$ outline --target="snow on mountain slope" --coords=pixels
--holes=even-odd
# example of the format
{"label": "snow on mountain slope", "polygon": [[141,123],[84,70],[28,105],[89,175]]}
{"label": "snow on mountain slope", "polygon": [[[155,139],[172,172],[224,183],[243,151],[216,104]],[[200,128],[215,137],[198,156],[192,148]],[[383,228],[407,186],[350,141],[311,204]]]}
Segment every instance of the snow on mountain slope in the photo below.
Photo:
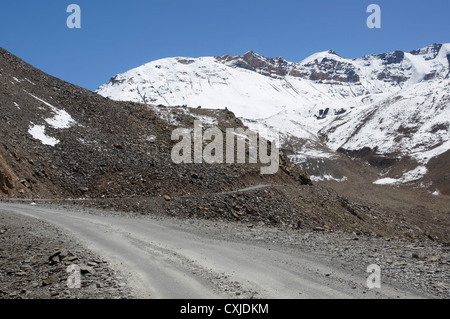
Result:
{"label": "snow on mountain slope", "polygon": [[[115,100],[124,100],[169,106],[180,105],[218,109],[228,108],[253,129],[272,128],[280,131],[282,144],[288,144],[298,162],[309,157],[332,158],[335,151],[340,148],[356,150],[366,147],[376,149],[378,154],[401,156],[410,155],[424,165],[429,159],[448,150],[450,119],[449,100],[450,44],[434,44],[427,47],[409,52],[397,51],[391,53],[365,56],[358,59],[346,59],[331,51],[318,52],[298,63],[287,61],[281,57],[274,59],[263,57],[253,52],[249,52],[242,56],[234,56],[191,58],[170,58],[154,61],[114,77],[98,89],[97,93]],[[299,141],[293,143],[292,137]]]}
{"label": "snow on mountain slope", "polygon": [[450,80],[435,80],[435,81],[418,83],[399,92],[378,103],[352,110],[346,115],[336,119],[323,131],[328,137],[328,144],[333,150],[341,147],[352,150],[357,150],[364,147],[377,148],[379,153],[386,154],[411,155],[425,164],[428,159],[423,157],[423,153],[428,150],[434,149],[450,139]]}
{"label": "snow on mountain slope", "polygon": [[271,117],[282,111],[294,110],[305,118],[318,115],[320,109],[329,109],[336,112],[356,106],[371,104],[399,91],[404,87],[417,83],[424,79],[444,78],[449,70],[448,56],[450,44],[437,44],[409,53],[398,51],[387,54],[374,55],[352,60],[342,58],[332,51],[328,51],[315,54],[298,63],[288,62],[282,58],[272,59],[263,57],[251,51],[242,56],[233,57],[171,58],[154,61],[114,77],[106,84],[102,86],[96,91],[104,96],[114,99],[166,105],[186,105],[190,107],[228,108],[240,117],[251,119],[261,119]]}
{"label": "snow on mountain slope", "polygon": [[185,105],[192,107],[218,108],[222,109],[226,107],[233,111],[237,116],[252,119],[257,119],[269,117],[286,109],[293,110],[301,110],[306,115],[311,114],[316,111],[311,107],[317,104],[333,103],[336,94],[332,89],[324,90],[320,87],[316,88],[308,81],[289,76],[282,79],[269,77],[246,69],[230,67],[213,58],[208,57],[196,59],[174,58],[155,61],[121,75],[116,76],[107,84],[97,90],[101,95],[115,99],[166,105]]}

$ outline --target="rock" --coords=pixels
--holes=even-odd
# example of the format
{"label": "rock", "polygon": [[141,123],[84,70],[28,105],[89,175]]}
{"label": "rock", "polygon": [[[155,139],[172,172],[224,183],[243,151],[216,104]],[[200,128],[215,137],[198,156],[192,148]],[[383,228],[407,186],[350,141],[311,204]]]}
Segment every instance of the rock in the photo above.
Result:
{"label": "rock", "polygon": [[239,215],[234,212],[232,212],[232,215],[237,219],[241,218],[240,217]]}
{"label": "rock", "polygon": [[94,274],[96,273],[94,269],[91,267],[86,265],[82,265],[81,264],[80,269],[81,274],[88,274],[86,273]]}
{"label": "rock", "polygon": [[50,261],[49,261],[51,265],[52,265],[56,264],[60,262],[60,260],[58,256],[55,256],[51,257]]}
{"label": "rock", "polygon": [[164,195],[164,199],[167,201],[170,201],[171,199],[171,197],[166,195],[165,197]]}
{"label": "rock", "polygon": [[441,259],[440,256],[432,256],[428,258],[428,261],[433,262],[437,262]]}
{"label": "rock", "polygon": [[57,251],[49,257],[50,264],[53,264],[61,262],[65,258],[69,255],[69,253],[67,249],[61,249]]}
{"label": "rock", "polygon": [[123,150],[123,146],[117,143],[116,143],[112,145],[114,146],[114,147],[118,149]]}
{"label": "rock", "polygon": [[98,264],[95,262],[89,262],[88,261],[87,266],[94,267],[98,267]]}
{"label": "rock", "polygon": [[71,256],[67,258],[66,261],[70,262],[74,262],[74,261],[78,260],[78,257],[75,256]]}
{"label": "rock", "polygon": [[442,282],[438,282],[440,283],[436,283],[435,286],[439,288],[448,289],[450,287],[449,284],[444,283]]}
{"label": "rock", "polygon": [[58,282],[59,282],[59,276],[57,274],[53,274],[46,278],[43,282],[43,286],[46,286],[54,284]]}
{"label": "rock", "polygon": [[86,187],[80,187],[79,189],[82,193],[86,193],[90,190]]}

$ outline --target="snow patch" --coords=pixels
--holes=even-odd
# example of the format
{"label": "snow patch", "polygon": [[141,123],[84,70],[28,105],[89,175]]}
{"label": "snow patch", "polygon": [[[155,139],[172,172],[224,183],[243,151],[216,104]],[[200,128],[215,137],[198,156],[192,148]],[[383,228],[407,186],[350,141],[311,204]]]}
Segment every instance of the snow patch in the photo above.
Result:
{"label": "snow patch", "polygon": [[37,85],[28,79],[26,77],[25,80],[34,86],[35,86]]}
{"label": "snow patch", "polygon": [[78,123],[65,111],[57,108],[45,101],[37,97],[30,93],[27,93],[31,96],[37,100],[48,106],[55,115],[53,118],[45,119],[46,122],[54,128],[57,129],[67,129]]}
{"label": "snow patch", "polygon": [[328,181],[344,182],[348,180],[348,179],[345,175],[343,178],[339,179],[327,174],[328,175],[320,176],[310,176],[310,179],[314,182],[318,182],[327,180]]}
{"label": "snow patch", "polygon": [[47,136],[45,133],[45,126],[41,125],[36,125],[32,123],[28,131],[28,132],[33,138],[38,140],[42,142],[42,144],[46,145],[53,146],[57,145],[60,141],[52,137]]}
{"label": "snow patch", "polygon": [[420,152],[414,153],[411,155],[415,158],[421,163],[423,164],[427,164],[431,159],[440,155],[450,150],[450,140],[449,140],[438,146],[427,151]]}
{"label": "snow patch", "polygon": [[54,112],[56,113],[54,117],[53,118],[45,119],[46,122],[54,128],[57,129],[66,129],[71,127],[76,123],[73,119],[67,112],[63,110],[55,109]]}
{"label": "snow patch", "polygon": [[392,178],[386,178],[380,179],[374,182],[373,183],[373,184],[380,185],[395,185],[407,183],[417,181],[421,179],[428,171],[426,167],[424,166],[420,166],[415,169],[407,172],[400,178],[396,179]]}
{"label": "snow patch", "polygon": [[392,185],[397,184],[399,180],[398,179],[388,178],[382,178],[384,179],[380,179],[374,182],[373,183],[373,184],[380,185]]}
{"label": "snow patch", "polygon": [[419,55],[419,56],[412,55],[411,53],[405,53],[405,59],[410,62],[411,65],[413,66],[411,80],[410,78],[411,83],[417,83],[421,82],[424,78],[426,74],[430,73],[431,69],[430,70],[430,65],[425,61],[423,57]]}

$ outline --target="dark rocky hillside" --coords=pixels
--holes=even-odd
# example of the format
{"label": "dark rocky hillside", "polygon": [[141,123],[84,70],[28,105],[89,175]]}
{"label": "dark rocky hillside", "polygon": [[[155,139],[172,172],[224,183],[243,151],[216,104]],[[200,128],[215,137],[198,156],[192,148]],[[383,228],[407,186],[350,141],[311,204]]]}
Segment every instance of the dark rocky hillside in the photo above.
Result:
{"label": "dark rocky hillside", "polygon": [[[170,157],[172,147],[176,142],[171,140],[171,131],[177,127],[165,120],[162,114],[175,118],[180,127],[192,127],[194,119],[181,107],[177,108],[153,107],[135,103],[115,102],[89,91],[52,77],[36,69],[5,51],[0,50],[0,80],[2,89],[0,93],[1,124],[0,163],[0,196],[7,197],[61,198],[78,197],[119,197],[152,196],[167,194],[190,194],[221,191],[239,188],[254,184],[254,179],[261,183],[295,183],[302,171],[288,173],[283,169],[275,176],[259,176],[259,165],[233,165],[173,164]],[[242,123],[229,111],[214,111],[220,127],[241,127]],[[45,128],[44,135],[59,142],[55,146],[47,145],[32,136],[29,130],[35,126]],[[64,111],[71,119],[70,127],[58,128],[51,125]]]}

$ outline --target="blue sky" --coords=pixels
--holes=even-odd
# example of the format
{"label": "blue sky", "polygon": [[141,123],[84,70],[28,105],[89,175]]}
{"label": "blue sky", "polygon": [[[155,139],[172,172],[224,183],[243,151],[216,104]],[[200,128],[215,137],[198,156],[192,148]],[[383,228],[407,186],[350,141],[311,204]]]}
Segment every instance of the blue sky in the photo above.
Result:
{"label": "blue sky", "polygon": [[[94,90],[113,76],[150,61],[166,57],[181,56],[197,57],[204,56],[241,55],[251,50],[268,57],[282,56],[290,61],[300,61],[316,52],[330,49],[347,58],[354,58],[369,54],[394,51],[398,49],[408,51],[436,43],[450,42],[450,0],[310,0],[306,1],[282,0],[275,1],[231,0],[226,1],[210,0],[56,0],[3,1],[0,5],[0,46],[40,69],[64,80]],[[382,29],[367,29],[367,6],[372,3],[380,5],[382,12]],[[70,29],[66,27],[67,6],[74,3],[81,7],[81,29]]]}

